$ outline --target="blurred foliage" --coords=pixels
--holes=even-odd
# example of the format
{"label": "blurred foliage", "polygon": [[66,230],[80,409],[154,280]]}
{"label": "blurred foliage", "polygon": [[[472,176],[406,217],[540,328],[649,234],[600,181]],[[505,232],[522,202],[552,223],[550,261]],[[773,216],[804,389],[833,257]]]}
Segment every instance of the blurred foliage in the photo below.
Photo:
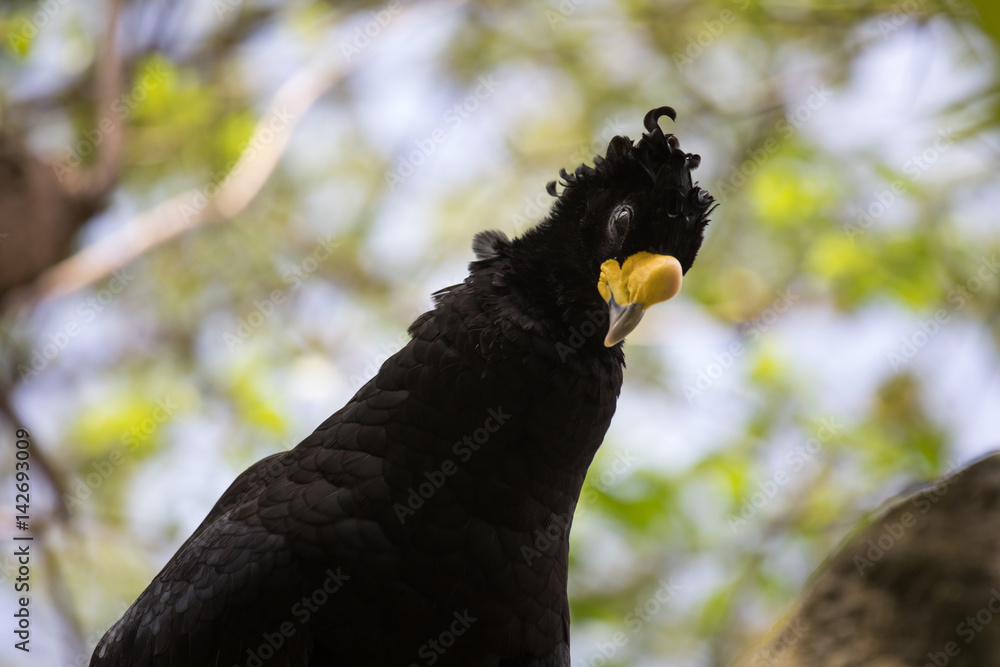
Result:
{"label": "blurred foliage", "polygon": [[[80,247],[120,230],[125,221],[186,188],[219,183],[251,140],[255,125],[280,84],[318,62],[342,68],[344,77],[300,122],[279,166],[254,202],[233,220],[197,229],[153,249],[127,267],[129,283],[88,320],[84,305],[111,288],[109,280],[3,321],[3,373],[11,403],[20,407],[64,477],[71,512],[43,523],[48,596],[77,636],[58,648],[63,660],[87,649],[200,520],[238,471],[260,456],[292,446],[345,401],[405,339],[405,326],[429,304],[429,292],[461,279],[474,232],[493,226],[514,235],[546,213],[545,182],[603,149],[613,134],[639,135],[644,111],[665,103],[678,109],[681,145],[704,156],[698,178],[719,200],[709,235],[670,325],[629,342],[626,401],[645,406],[618,418],[588,477],[574,526],[571,581],[575,665],[728,665],[783,613],[808,576],[868,508],[912,482],[956,466],[987,376],[939,387],[958,348],[942,341],[989,341],[976,349],[976,368],[996,368],[1000,310],[997,270],[997,60],[1000,18],[993,0],[620,2],[572,0],[522,3],[267,3],[221,0],[196,5],[155,0],[124,4],[119,33],[127,81],[122,94],[125,147],[110,207],[81,233]],[[0,8],[0,119],[49,161],[64,160],[101,125],[93,95],[105,3],[13,3]],[[37,375],[18,371],[70,321],[83,331]],[[417,148],[421,165],[396,188],[388,178]],[[852,361],[861,350],[876,350],[863,374]],[[485,78],[499,82],[498,93],[475,97]]]}

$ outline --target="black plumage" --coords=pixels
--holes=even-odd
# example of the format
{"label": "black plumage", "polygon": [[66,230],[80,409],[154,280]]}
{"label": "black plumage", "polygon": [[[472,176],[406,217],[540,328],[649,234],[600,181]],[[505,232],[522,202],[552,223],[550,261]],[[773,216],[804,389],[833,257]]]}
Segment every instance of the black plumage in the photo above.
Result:
{"label": "black plumage", "polygon": [[[647,113],[643,138],[614,137],[604,157],[567,175],[548,218],[517,239],[493,230],[476,235],[473,245],[476,256],[465,281],[436,293],[434,307],[410,325],[411,340],[344,406],[294,449],[265,458],[239,476],[194,533],[96,647],[91,666],[365,665],[569,666],[569,615],[566,590],[569,526],[586,471],[610,423],[622,383],[623,353],[619,341],[637,322],[645,308],[672,295],[700,247],[712,199],[690,179],[699,157],[682,152],[674,136],[661,131],[657,119],[674,112],[665,106]],[[607,262],[635,265],[632,282],[603,276]],[[619,305],[645,283],[660,285],[656,299]],[[605,281],[616,297],[602,296],[598,281]]]}

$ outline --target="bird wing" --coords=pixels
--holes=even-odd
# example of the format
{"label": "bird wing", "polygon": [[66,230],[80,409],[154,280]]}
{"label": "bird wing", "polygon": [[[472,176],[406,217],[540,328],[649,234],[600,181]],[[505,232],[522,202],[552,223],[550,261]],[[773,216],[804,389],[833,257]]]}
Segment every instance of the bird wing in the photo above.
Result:
{"label": "bird wing", "polygon": [[[246,664],[250,653],[267,653],[269,665],[307,666],[311,644],[307,628],[295,625],[292,610],[303,584],[286,536],[268,529],[252,508],[258,508],[267,469],[283,456],[277,455],[261,460],[234,482],[195,533],[185,543],[119,621],[107,633],[97,647],[90,665],[148,667]],[[293,633],[282,632],[282,623],[293,623]]]}
{"label": "bird wing", "polygon": [[143,667],[254,664],[253,655],[269,666],[308,666],[314,643],[310,621],[340,584],[339,567],[366,554],[391,548],[376,521],[365,520],[362,505],[374,498],[386,498],[380,458],[359,450],[359,440],[378,436],[366,398],[378,402],[373,386],[365,386],[354,399],[294,449],[264,458],[240,475],[217,502],[203,522],[123,616],[98,643],[90,667]]}

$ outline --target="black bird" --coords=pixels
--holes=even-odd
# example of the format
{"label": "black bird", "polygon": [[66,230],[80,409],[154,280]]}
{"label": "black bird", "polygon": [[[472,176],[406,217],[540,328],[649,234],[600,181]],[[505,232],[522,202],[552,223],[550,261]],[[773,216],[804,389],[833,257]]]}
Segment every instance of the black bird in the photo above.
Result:
{"label": "black bird", "polygon": [[647,113],[640,141],[616,135],[593,167],[583,165],[547,187],[556,200],[548,218],[513,241],[497,230],[478,233],[472,242],[476,257],[464,282],[436,292],[434,307],[409,326],[411,338],[352,399],[295,448],[261,460],[239,476],[192,535],[96,647],[91,666],[388,666],[431,665],[494,666],[569,666],[568,532],[586,471],[610,424],[622,382],[624,337],[636,326],[646,308],[675,295],[700,246],[713,199],[690,179],[701,158],[683,152],[673,134],[664,134],[657,121],[675,111],[663,106]]}

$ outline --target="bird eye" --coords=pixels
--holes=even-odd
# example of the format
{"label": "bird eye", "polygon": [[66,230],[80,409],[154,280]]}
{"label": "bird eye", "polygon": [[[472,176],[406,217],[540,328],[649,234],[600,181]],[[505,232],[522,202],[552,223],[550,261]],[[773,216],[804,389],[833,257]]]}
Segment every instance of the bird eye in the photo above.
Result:
{"label": "bird eye", "polygon": [[623,204],[616,207],[612,212],[609,219],[609,231],[613,237],[618,238],[624,236],[627,232],[632,218],[633,212],[631,207]]}

